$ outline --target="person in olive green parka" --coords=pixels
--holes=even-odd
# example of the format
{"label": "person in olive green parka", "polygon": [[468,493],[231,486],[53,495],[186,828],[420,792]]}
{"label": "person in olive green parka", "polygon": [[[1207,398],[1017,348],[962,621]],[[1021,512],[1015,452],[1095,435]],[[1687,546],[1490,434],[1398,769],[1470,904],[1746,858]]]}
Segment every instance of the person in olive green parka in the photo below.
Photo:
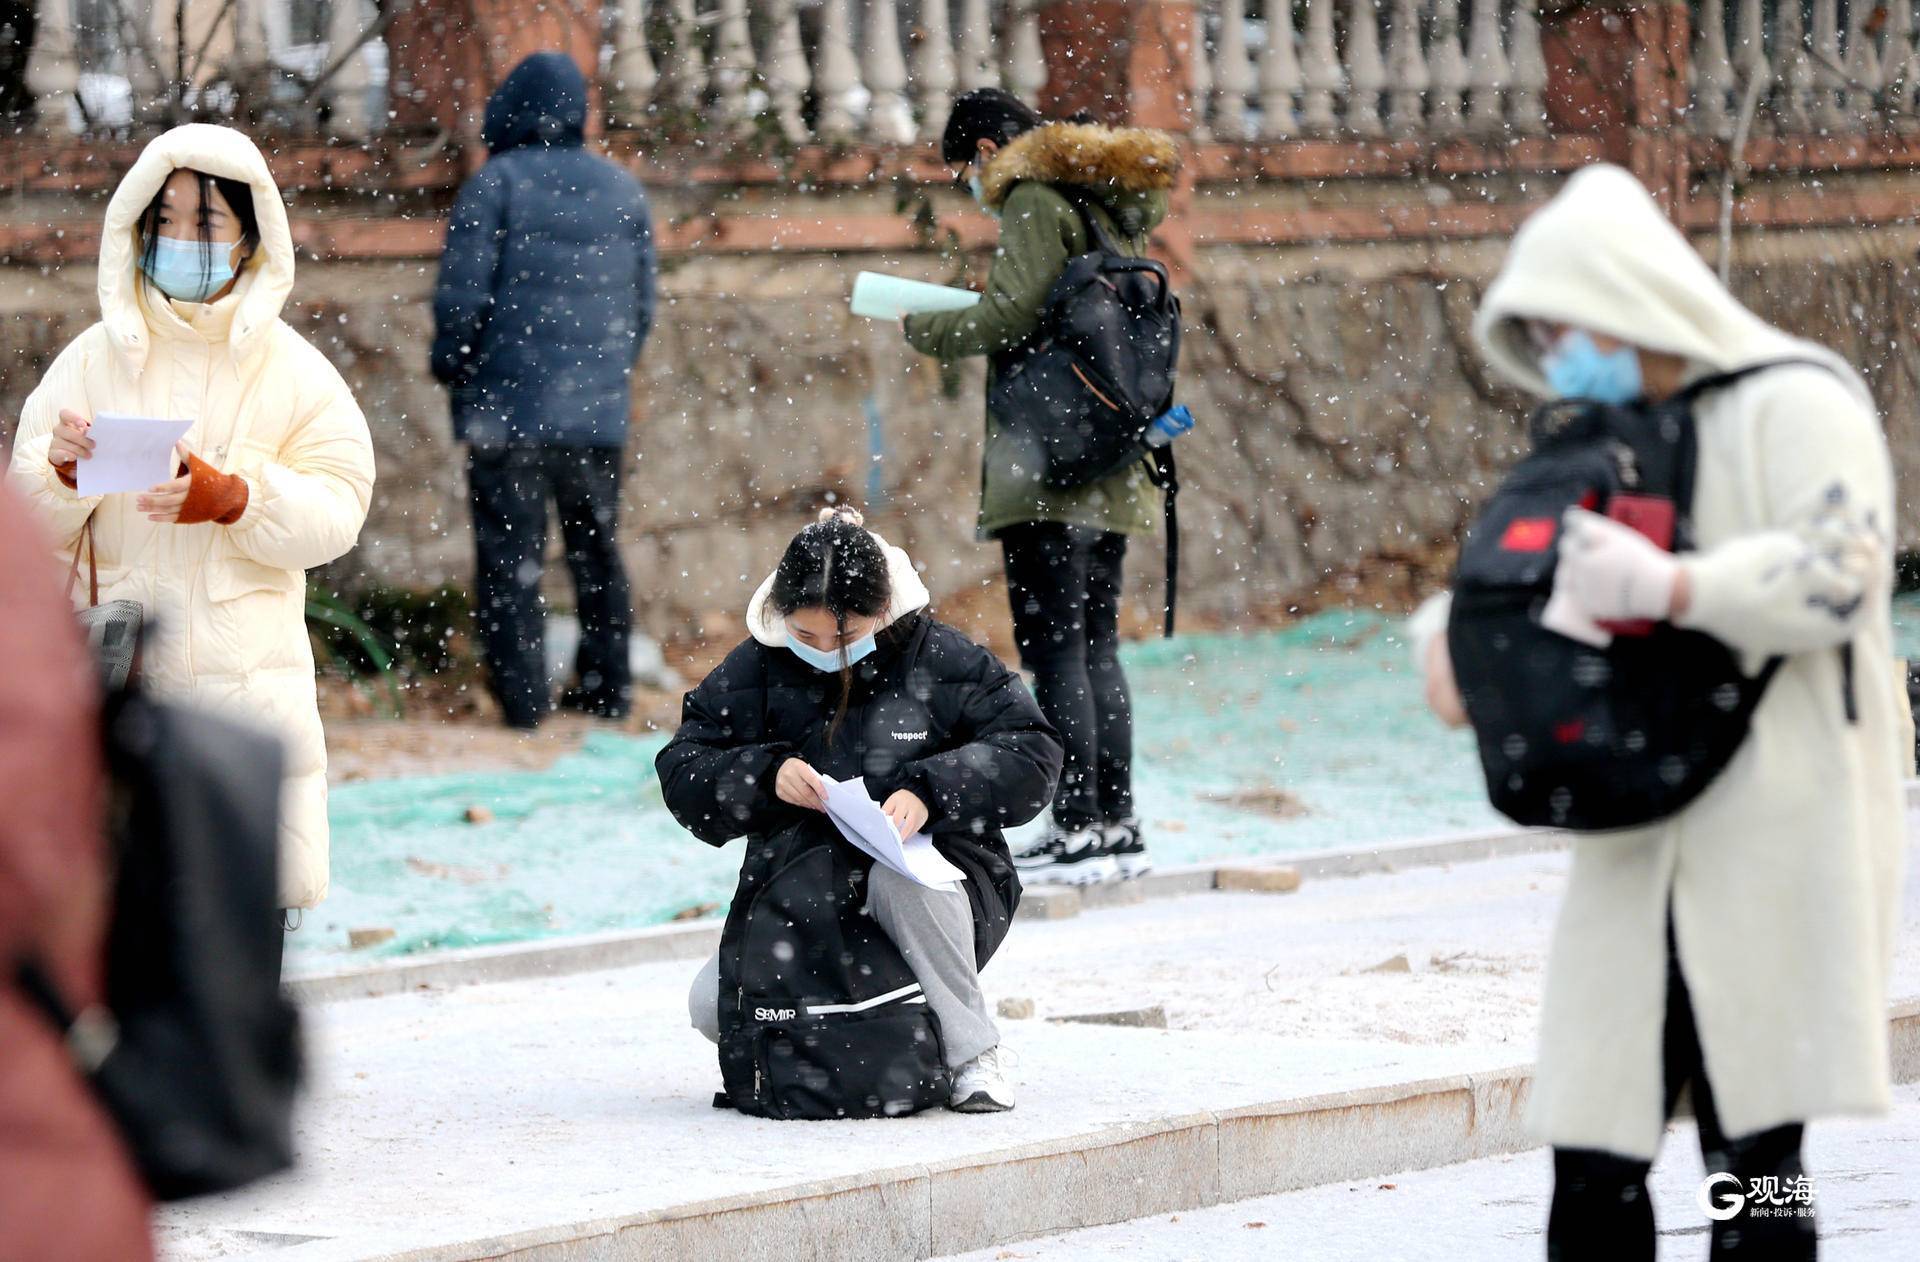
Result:
{"label": "person in olive green parka", "polygon": [[[1132,733],[1129,696],[1117,655],[1118,597],[1127,537],[1154,531],[1160,501],[1142,463],[1071,491],[1050,490],[1019,460],[1017,435],[988,410],[977,533],[1003,544],[1016,637],[1042,707],[1066,741],[1067,757],[1048,835],[1015,860],[1028,882],[1084,883],[1143,873],[1148,867],[1131,796]],[[1085,217],[1090,214],[1123,252],[1144,255],[1149,232],[1165,219],[1181,156],[1172,138],[1162,132],[1073,122],[1043,122],[1028,106],[994,88],[958,97],[943,137],[943,155],[1001,228],[983,300],[967,310],[909,316],[903,330],[911,347],[945,361],[986,355],[990,379],[1007,368],[1039,329],[1047,295],[1071,259],[1095,247]]]}

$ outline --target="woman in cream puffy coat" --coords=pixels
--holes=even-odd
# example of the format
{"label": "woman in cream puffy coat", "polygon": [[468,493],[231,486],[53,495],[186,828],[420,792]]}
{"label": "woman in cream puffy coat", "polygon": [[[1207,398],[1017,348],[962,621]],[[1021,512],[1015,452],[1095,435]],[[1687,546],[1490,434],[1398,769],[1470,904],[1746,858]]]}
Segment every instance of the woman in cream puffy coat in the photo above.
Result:
{"label": "woman in cream puffy coat", "polygon": [[[275,732],[286,745],[280,899],[283,907],[313,907],[327,894],[326,755],[304,612],[306,570],[334,560],[354,546],[368,507],[375,466],[367,422],[333,365],[279,317],[292,287],[296,257],[281,196],[259,151],[243,134],[218,126],[189,124],[153,140],[119,186],[108,205],[97,272],[101,319],[63,350],[24,406],[7,477],[54,539],[63,563],[77,552],[90,520],[102,601],[127,598],[144,607],[141,677],[154,692],[212,706]],[[145,493],[81,497],[74,486],[76,462],[91,455],[90,420],[100,413],[193,420],[180,451],[183,474]]]}
{"label": "woman in cream puffy coat", "polygon": [[[1894,668],[1890,615],[1895,499],[1888,449],[1866,383],[1839,355],[1767,325],[1736,301],[1627,171],[1588,168],[1522,227],[1478,315],[1476,331],[1490,364],[1533,394],[1578,393],[1551,384],[1576,333],[1610,364],[1627,354],[1649,398],[1708,375],[1790,360],[1703,395],[1692,411],[1699,449],[1693,517],[1699,548],[1675,559],[1620,525],[1575,512],[1562,534],[1555,592],[1596,622],[1654,619],[1710,634],[1738,652],[1750,674],[1782,656],[1743,745],[1707,791],[1672,818],[1637,830],[1574,838],[1572,868],[1548,963],[1538,1066],[1527,1114],[1534,1133],[1554,1146],[1557,1184],[1547,1240],[1550,1258],[1652,1258],[1655,1232],[1644,1180],[1681,1087],[1689,1086],[1709,1167],[1722,1177],[1717,1206],[1764,1175],[1786,1186],[1799,1177],[1802,1125],[1816,1118],[1882,1113],[1889,1105],[1888,986],[1906,837],[1900,778],[1913,754],[1902,683]],[[1813,1219],[1791,1212],[1715,1221],[1711,1256],[1812,1257]],[[1421,617],[1430,698],[1444,718],[1462,719],[1435,607]]]}

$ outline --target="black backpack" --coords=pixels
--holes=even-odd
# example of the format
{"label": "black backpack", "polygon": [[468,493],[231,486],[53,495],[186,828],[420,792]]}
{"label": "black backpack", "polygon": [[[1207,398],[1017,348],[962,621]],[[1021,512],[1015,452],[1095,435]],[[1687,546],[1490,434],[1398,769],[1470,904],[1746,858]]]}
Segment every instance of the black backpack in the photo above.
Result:
{"label": "black backpack", "polygon": [[1476,735],[1491,803],[1516,823],[1584,832],[1643,826],[1675,814],[1700,795],[1734,756],[1781,659],[1749,678],[1733,651],[1716,638],[1665,623],[1614,637],[1609,648],[1597,649],[1542,628],[1539,619],[1553,587],[1563,513],[1578,505],[1631,523],[1670,524],[1671,539],[1657,541],[1680,553],[1696,548],[1691,512],[1698,457],[1692,407],[1702,395],[1789,360],[1707,377],[1661,403],[1611,406],[1576,400],[1551,402],[1534,414],[1531,452],[1506,477],[1468,534],[1459,557],[1448,638],[1457,684]]}
{"label": "black backpack", "polygon": [[301,1073],[297,1013],[280,991],[277,873],[281,750],[272,738],[194,709],[165,704],[130,689],[110,696],[103,717],[112,806],[110,824],[115,867],[104,1008],[76,1014],[32,959],[17,965],[17,983],[66,1038],[78,1065],[116,1122],[147,1184],[158,1199],[170,1200],[234,1189],[292,1165],[291,1110]]}
{"label": "black backpack", "polygon": [[832,824],[808,819],[764,838],[752,838],[719,949],[719,1056],[723,1085],[714,1105],[768,1118],[813,1120],[903,1116],[948,1102],[952,1090],[939,1025],[903,956],[879,924],[865,914],[866,862],[834,833]]}
{"label": "black backpack", "polygon": [[1145,440],[1149,425],[1173,404],[1180,339],[1180,302],[1171,289],[1166,267],[1155,260],[1125,255],[1076,189],[1057,188],[1080,212],[1094,248],[1071,259],[1049,291],[1036,335],[999,362],[988,400],[990,413],[1025,438],[1042,485],[1054,491],[1073,490],[1145,459],[1152,481],[1163,490],[1167,541],[1166,634],[1172,635],[1178,566],[1177,477],[1171,447],[1149,447]]}

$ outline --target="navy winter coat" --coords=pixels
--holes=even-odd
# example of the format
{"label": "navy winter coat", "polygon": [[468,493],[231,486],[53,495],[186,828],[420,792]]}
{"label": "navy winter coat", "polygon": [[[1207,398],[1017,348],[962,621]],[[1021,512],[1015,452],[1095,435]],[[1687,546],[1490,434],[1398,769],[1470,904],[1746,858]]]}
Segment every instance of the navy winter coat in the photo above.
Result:
{"label": "navy winter coat", "polygon": [[435,300],[432,375],[452,388],[454,436],[486,448],[511,442],[620,446],[626,438],[632,368],[651,324],[654,299],[654,260],[646,198],[638,182],[620,167],[583,149],[588,86],[570,57],[542,52],[524,60],[490,98],[482,132],[492,158],[462,187],[451,216]]}

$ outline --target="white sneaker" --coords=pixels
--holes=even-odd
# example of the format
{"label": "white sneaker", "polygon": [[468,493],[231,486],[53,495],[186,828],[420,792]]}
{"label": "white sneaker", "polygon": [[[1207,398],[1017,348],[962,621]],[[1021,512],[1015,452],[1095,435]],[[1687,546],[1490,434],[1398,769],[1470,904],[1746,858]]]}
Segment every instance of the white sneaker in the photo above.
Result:
{"label": "white sneaker", "polygon": [[1142,840],[1140,821],[1135,817],[1130,817],[1104,826],[1103,832],[1106,852],[1114,859],[1121,880],[1130,880],[1145,875],[1152,870],[1153,865]]}
{"label": "white sneaker", "polygon": [[1115,879],[1119,868],[1107,851],[1105,833],[1099,826],[1070,831],[1052,829],[1031,847],[1012,856],[1014,865],[1024,882],[1038,885],[1051,884],[1087,885]]}
{"label": "white sneaker", "polygon": [[1014,1107],[1012,1096],[1001,1061],[1001,1049],[996,1045],[955,1071],[948,1109],[964,1113],[990,1113],[1008,1111]]}

